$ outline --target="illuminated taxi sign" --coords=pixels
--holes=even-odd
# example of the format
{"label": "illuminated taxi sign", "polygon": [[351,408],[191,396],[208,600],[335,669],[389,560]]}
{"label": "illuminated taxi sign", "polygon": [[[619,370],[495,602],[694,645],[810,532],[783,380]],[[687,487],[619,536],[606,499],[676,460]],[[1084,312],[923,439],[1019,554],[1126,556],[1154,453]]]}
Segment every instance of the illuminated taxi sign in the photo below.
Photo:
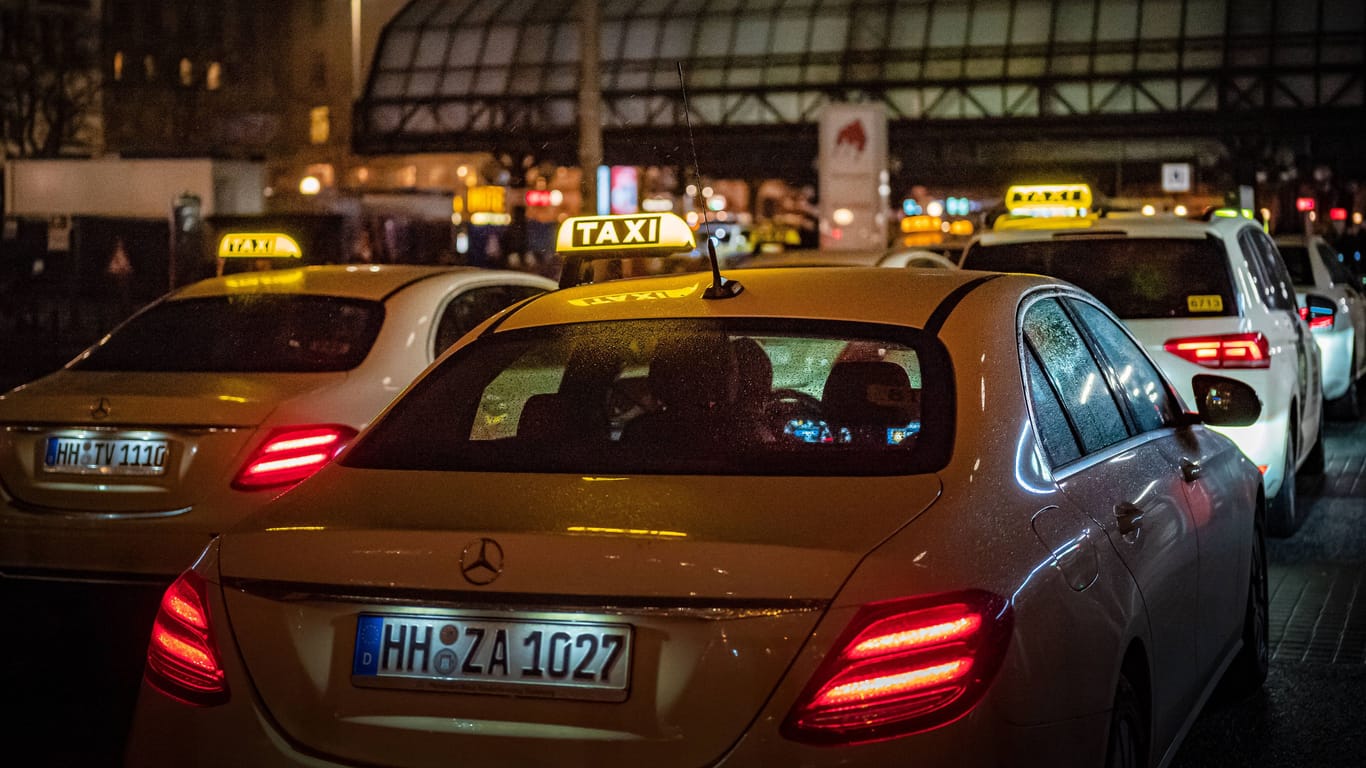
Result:
{"label": "illuminated taxi sign", "polygon": [[288,235],[280,233],[232,233],[223,236],[219,243],[218,258],[302,258],[302,252],[296,241]]}
{"label": "illuminated taxi sign", "polygon": [[683,219],[672,212],[572,217],[561,223],[558,233],[556,251],[562,253],[605,251],[646,250],[669,252],[692,251],[696,246],[694,234]]}
{"label": "illuminated taxi sign", "polygon": [[568,301],[569,305],[584,307],[606,304],[686,298],[697,292],[699,285],[695,284],[683,288],[642,291],[620,292],[608,294],[601,294],[589,297],[572,299]]}
{"label": "illuminated taxi sign", "polygon": [[1092,192],[1087,184],[1063,184],[1061,185],[1019,185],[1010,187],[1006,192],[1005,205],[1009,212],[1016,215],[1073,216],[1085,216],[1092,204]]}

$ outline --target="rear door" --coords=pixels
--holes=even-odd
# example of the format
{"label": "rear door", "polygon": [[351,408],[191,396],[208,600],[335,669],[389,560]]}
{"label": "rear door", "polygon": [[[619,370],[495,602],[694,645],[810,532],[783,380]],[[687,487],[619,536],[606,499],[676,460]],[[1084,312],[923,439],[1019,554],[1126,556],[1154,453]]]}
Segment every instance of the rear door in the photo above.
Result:
{"label": "rear door", "polygon": [[1123,396],[1113,391],[1107,366],[1092,347],[1058,297],[1034,301],[1024,312],[1023,327],[1026,363],[1032,387],[1043,389],[1060,403],[1070,431],[1044,440],[1055,466],[1055,476],[1062,490],[1103,529],[1138,585],[1148,612],[1152,645],[1153,705],[1156,744],[1171,740],[1200,693],[1197,641],[1199,547],[1179,472],[1162,442],[1163,431],[1142,432],[1134,424]]}

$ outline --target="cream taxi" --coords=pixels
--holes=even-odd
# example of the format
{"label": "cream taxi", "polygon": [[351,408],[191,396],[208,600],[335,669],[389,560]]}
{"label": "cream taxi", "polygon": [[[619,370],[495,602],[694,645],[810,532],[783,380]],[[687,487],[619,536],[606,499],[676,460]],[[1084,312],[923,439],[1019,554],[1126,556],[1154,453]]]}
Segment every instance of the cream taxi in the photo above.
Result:
{"label": "cream taxi", "polygon": [[451,759],[502,765],[1164,765],[1216,685],[1255,690],[1268,669],[1264,491],[1258,469],[1213,426],[1255,421],[1261,405],[1249,385],[1202,370],[1180,395],[1114,315],[1088,294],[1053,278],[944,269],[773,269],[597,280],[534,298],[485,323],[437,361],[320,473],[217,537],[167,592],[155,624],[127,755],[129,765],[448,765]]}

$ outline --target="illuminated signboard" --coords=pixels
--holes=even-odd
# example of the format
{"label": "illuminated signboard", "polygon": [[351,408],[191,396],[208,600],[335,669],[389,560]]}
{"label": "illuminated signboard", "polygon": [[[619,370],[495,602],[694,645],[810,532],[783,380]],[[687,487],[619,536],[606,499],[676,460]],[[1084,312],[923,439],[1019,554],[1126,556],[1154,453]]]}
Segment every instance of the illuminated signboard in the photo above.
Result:
{"label": "illuminated signboard", "polygon": [[561,223],[557,237],[557,252],[641,250],[654,250],[676,252],[693,250],[696,246],[694,234],[683,219],[672,213],[660,213],[572,217]]}
{"label": "illuminated signboard", "polygon": [[506,213],[506,188],[499,186],[476,186],[468,188],[467,195],[467,210],[471,212]]}
{"label": "illuminated signboard", "polygon": [[223,236],[218,245],[218,258],[302,258],[302,252],[296,241],[288,235],[280,233],[231,233]]}

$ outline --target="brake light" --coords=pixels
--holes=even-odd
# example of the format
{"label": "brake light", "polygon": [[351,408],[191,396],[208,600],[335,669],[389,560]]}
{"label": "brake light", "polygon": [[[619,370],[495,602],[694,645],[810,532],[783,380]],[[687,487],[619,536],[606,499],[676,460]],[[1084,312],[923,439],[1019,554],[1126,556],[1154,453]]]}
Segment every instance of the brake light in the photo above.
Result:
{"label": "brake light", "polygon": [[1298,311],[1302,319],[1306,321],[1310,330],[1321,329],[1330,329],[1334,324],[1334,315],[1331,313],[1313,313],[1310,307],[1300,307]]}
{"label": "brake light", "polygon": [[975,706],[991,682],[1004,657],[1011,630],[1012,616],[1007,602],[994,594],[973,591],[871,604],[860,610],[794,705],[781,729],[787,739],[818,744],[844,744],[880,740],[932,729],[956,720]]}
{"label": "brake light", "polygon": [[342,425],[321,425],[283,428],[275,430],[254,452],[238,473],[232,484],[238,490],[251,490],[299,482],[312,475],[332,460],[351,438],[358,434],[355,429]]}
{"label": "brake light", "polygon": [[153,625],[144,675],[149,683],[167,695],[195,706],[210,706],[227,702],[228,687],[210,625],[205,580],[194,571],[185,571],[165,592]]}
{"label": "brake light", "polygon": [[1210,368],[1270,368],[1270,348],[1265,336],[1259,332],[1212,336],[1171,339],[1164,343],[1164,350],[1188,361]]}

